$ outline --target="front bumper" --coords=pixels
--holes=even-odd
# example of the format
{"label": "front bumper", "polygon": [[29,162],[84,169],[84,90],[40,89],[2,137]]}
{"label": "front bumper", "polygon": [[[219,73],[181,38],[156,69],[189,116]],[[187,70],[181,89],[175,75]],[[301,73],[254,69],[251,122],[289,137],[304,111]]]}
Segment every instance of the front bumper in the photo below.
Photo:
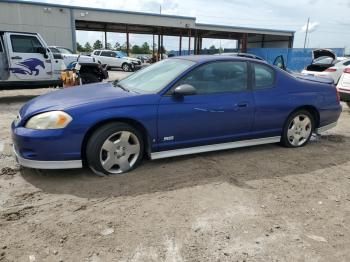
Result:
{"label": "front bumper", "polygon": [[37,169],[67,169],[78,168],[82,168],[82,161],[80,160],[57,161],[43,161],[27,159],[20,156],[16,149],[14,145],[13,146],[13,153],[16,160],[20,165],[25,167]]}
{"label": "front bumper", "polygon": [[12,123],[12,136],[14,156],[19,164],[26,167],[42,169],[55,169],[78,168],[82,167],[81,149],[82,139],[83,139],[82,135],[74,130],[34,130],[21,127],[16,127],[15,123]]}

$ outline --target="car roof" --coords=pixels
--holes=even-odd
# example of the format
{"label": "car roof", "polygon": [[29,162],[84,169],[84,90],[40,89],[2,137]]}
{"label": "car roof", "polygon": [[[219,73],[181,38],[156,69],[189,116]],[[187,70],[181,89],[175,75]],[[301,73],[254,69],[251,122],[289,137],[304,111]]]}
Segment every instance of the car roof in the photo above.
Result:
{"label": "car roof", "polygon": [[189,56],[179,56],[171,58],[172,59],[180,59],[189,60],[198,63],[202,62],[226,60],[238,60],[243,61],[241,60],[249,61],[260,62],[268,64],[267,63],[266,61],[252,58],[238,56],[222,55],[191,55]]}

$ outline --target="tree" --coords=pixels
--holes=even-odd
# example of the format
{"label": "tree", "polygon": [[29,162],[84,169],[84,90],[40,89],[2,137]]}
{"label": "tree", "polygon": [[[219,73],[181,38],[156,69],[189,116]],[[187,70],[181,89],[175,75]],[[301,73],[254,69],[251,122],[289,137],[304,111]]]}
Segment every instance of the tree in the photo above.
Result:
{"label": "tree", "polygon": [[93,49],[102,49],[103,47],[103,45],[101,41],[100,40],[96,40],[93,45]]}
{"label": "tree", "polygon": [[107,43],[107,45],[106,49],[111,50],[113,49],[111,43]]}
{"label": "tree", "polygon": [[85,50],[83,46],[78,42],[77,41],[76,47],[78,52],[85,52]]}
{"label": "tree", "polygon": [[138,45],[134,45],[131,50],[133,54],[139,54],[143,53],[142,50],[143,52],[142,47],[141,49]]}
{"label": "tree", "polygon": [[118,42],[116,42],[114,46],[114,49],[118,51],[120,51],[121,47],[120,43]]}
{"label": "tree", "polygon": [[213,45],[208,48],[211,50],[212,50],[216,49],[215,45]]}
{"label": "tree", "polygon": [[150,47],[147,42],[144,42],[141,48],[142,49],[142,53],[145,54],[150,54],[151,52]]}
{"label": "tree", "polygon": [[92,50],[92,48],[89,42],[86,42],[84,46],[84,52],[91,52]]}

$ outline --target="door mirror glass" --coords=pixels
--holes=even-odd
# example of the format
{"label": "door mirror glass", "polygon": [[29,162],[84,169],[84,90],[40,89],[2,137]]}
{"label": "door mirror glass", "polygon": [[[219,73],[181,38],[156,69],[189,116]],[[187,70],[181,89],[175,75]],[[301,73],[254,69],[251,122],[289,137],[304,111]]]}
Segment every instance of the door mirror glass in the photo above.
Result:
{"label": "door mirror glass", "polygon": [[184,84],[179,86],[174,89],[173,95],[179,97],[191,95],[195,95],[197,92],[195,88],[191,85],[187,84]]}

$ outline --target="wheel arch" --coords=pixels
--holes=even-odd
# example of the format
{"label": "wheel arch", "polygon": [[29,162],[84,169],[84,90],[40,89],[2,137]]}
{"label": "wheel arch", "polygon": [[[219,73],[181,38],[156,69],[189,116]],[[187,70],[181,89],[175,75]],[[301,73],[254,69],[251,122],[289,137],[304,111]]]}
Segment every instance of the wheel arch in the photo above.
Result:
{"label": "wheel arch", "polygon": [[313,117],[315,122],[315,128],[318,128],[320,124],[320,114],[316,107],[311,105],[304,105],[296,108],[288,115],[287,119],[293,114],[298,111],[303,110],[305,110],[312,114]]}
{"label": "wheel arch", "polygon": [[150,157],[151,149],[151,141],[149,133],[143,124],[136,120],[129,118],[112,118],[110,119],[106,119],[99,122],[94,125],[88,129],[84,136],[81,148],[81,153],[83,164],[86,164],[86,151],[87,143],[92,134],[99,128],[107,124],[117,122],[129,124],[131,126],[141,131],[144,141],[145,150],[145,154]]}

